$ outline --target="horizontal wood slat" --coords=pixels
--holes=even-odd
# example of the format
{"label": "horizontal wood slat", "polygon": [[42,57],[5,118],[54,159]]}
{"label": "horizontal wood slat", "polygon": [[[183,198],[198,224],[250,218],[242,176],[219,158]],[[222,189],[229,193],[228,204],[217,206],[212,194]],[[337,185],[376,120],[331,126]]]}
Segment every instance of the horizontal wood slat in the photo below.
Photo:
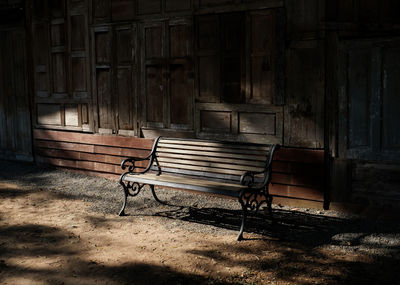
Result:
{"label": "horizontal wood slat", "polygon": [[[120,166],[122,160],[127,158],[126,157],[114,156],[95,153],[89,153],[72,151],[52,149],[37,148],[36,153],[43,157],[62,158],[73,160],[78,160],[98,162]],[[148,161],[139,161],[135,164],[139,167],[144,168],[148,165]],[[121,173],[122,170],[117,172]]]}
{"label": "horizontal wood slat", "polygon": [[186,141],[182,141],[170,139],[162,139],[161,138],[160,143],[173,145],[173,144],[177,145],[198,146],[217,147],[222,148],[226,148],[226,147],[230,148],[245,149],[250,150],[265,151],[269,151],[270,147],[251,144],[236,144],[232,143],[216,142],[203,141],[199,140],[194,141],[188,140]]}
{"label": "horizontal wood slat", "polygon": [[271,182],[273,183],[277,183],[289,185],[300,186],[309,186],[315,188],[322,188],[323,184],[323,177],[301,176],[293,174],[279,173],[274,172],[272,176]]}
{"label": "horizontal wood slat", "polygon": [[235,175],[241,175],[245,172],[240,170],[225,169],[212,167],[194,166],[195,165],[180,164],[174,163],[160,162],[160,164],[161,168],[166,167],[166,168],[185,169],[190,170],[197,171],[200,173],[206,172],[213,173],[217,173]]}
{"label": "horizontal wood slat", "polygon": [[161,147],[167,149],[191,150],[196,151],[206,151],[208,152],[227,153],[242,154],[247,155],[247,154],[266,157],[268,155],[268,151],[262,150],[253,150],[234,148],[229,147],[231,146],[222,147],[206,146],[184,145],[172,144],[162,143],[158,143],[158,147]]}
{"label": "horizontal wood slat", "polygon": [[170,153],[157,153],[157,156],[161,158],[179,158],[191,160],[196,161],[206,161],[226,163],[251,166],[253,165],[259,167],[264,167],[265,163],[261,161],[243,160],[238,161],[237,159],[223,158],[219,157],[199,156],[189,155],[185,155]]}
{"label": "horizontal wood slat", "polygon": [[150,152],[149,150],[135,149],[122,148],[116,147],[103,146],[83,144],[71,143],[64,142],[48,141],[36,140],[35,145],[36,147],[52,149],[68,150],[75,151],[91,153],[98,153],[103,154],[114,155],[124,157],[129,157],[133,156],[138,157],[146,157]]}
{"label": "horizontal wood slat", "polygon": [[132,176],[128,175],[125,179],[129,181],[131,177],[133,181],[149,180],[153,181],[168,182],[174,184],[182,184],[198,186],[206,188],[214,188],[223,189],[229,191],[236,191],[234,192],[241,191],[239,190],[247,187],[245,186],[235,184],[223,182],[214,181],[210,180],[200,180],[192,178],[181,177],[177,177],[172,175],[164,175],[158,176],[155,174],[148,173],[150,174],[146,174],[137,176]]}
{"label": "horizontal wood slat", "polygon": [[307,187],[303,187],[290,185],[272,184],[271,184],[269,189],[270,193],[270,194],[280,196],[294,198],[311,200],[316,201],[323,201],[323,194],[321,190],[322,189],[318,189]]}
{"label": "horizontal wood slat", "polygon": [[162,157],[158,157],[158,161],[160,162],[169,163],[174,163],[186,165],[194,165],[206,167],[215,167],[225,169],[229,169],[245,171],[251,171],[258,172],[263,171],[263,167],[255,167],[244,165],[240,165],[225,163],[219,163],[216,161],[221,161],[219,160],[214,161],[216,162],[207,161],[185,160],[187,159],[178,159]]}
{"label": "horizontal wood slat", "polygon": [[323,165],[318,164],[300,163],[296,162],[274,161],[272,167],[273,172],[288,173],[295,174],[299,176],[302,176],[319,177],[323,178],[324,172],[324,170]]}
{"label": "horizontal wood slat", "polygon": [[[238,184],[240,181],[240,175],[226,174],[214,173],[203,171],[205,172],[196,171],[185,169],[181,169],[164,167],[162,173],[177,174],[190,176],[195,177],[199,177],[205,178],[203,177],[210,178],[216,180],[220,180],[237,181]],[[157,171],[157,166],[156,168],[153,164],[152,169],[156,171]]]}
{"label": "horizontal wood slat", "polygon": [[107,164],[103,163],[89,161],[69,160],[57,158],[41,157],[39,160],[44,163],[60,167],[64,167],[78,169],[108,173],[122,173],[122,171],[120,167],[116,165]]}
{"label": "horizontal wood slat", "polygon": [[203,151],[185,150],[173,149],[161,147],[156,149],[158,153],[162,153],[166,152],[166,153],[187,154],[192,155],[217,157],[226,158],[224,157],[231,158],[247,160],[264,161],[265,161],[266,157],[258,155],[259,156],[253,155],[244,155],[228,153]]}
{"label": "horizontal wood slat", "polygon": [[275,157],[274,155],[274,160],[292,162],[298,162],[316,164],[323,165],[324,163],[324,151],[322,150],[300,149],[292,148],[282,148],[280,151],[276,152]]}
{"label": "horizontal wood slat", "polygon": [[119,147],[139,149],[146,149],[150,150],[152,148],[153,142],[152,140],[136,138],[132,137],[110,136],[106,136],[95,134],[86,134],[70,132],[57,131],[43,130],[35,129],[33,133],[34,139],[49,140],[54,141],[69,142],[73,142],[77,143],[97,145]]}

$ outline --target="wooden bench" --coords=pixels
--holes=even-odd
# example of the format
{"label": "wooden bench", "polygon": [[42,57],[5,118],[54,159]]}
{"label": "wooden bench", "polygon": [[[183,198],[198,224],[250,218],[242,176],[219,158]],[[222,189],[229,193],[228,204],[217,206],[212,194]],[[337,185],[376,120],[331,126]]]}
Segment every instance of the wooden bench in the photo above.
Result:
{"label": "wooden bench", "polygon": [[[128,171],[122,174],[119,181],[123,188],[124,194],[124,202],[119,215],[124,216],[128,196],[136,196],[145,185],[149,185],[156,201],[161,202],[156,195],[154,186],[161,186],[184,189],[215,194],[237,198],[242,208],[243,215],[238,240],[242,240],[246,217],[249,211],[257,212],[262,204],[266,203],[271,214],[272,196],[268,193],[268,188],[271,178],[271,166],[274,153],[280,145],[268,145],[185,139],[159,137],[155,141],[150,154],[144,158],[138,158],[132,157],[124,160],[121,164],[122,169],[128,168]],[[138,171],[137,161],[148,161],[148,166],[142,171]]]}

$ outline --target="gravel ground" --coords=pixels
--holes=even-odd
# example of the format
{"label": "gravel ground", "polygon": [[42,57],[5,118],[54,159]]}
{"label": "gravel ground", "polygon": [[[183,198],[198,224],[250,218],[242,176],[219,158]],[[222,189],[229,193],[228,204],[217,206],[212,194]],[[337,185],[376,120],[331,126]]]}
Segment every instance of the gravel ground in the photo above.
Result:
{"label": "gravel ground", "polygon": [[[400,258],[400,224],[397,219],[371,219],[337,212],[303,208],[291,209],[287,207],[274,206],[274,215],[277,222],[273,224],[267,215],[265,220],[262,214],[250,218],[247,231],[285,242],[293,242],[309,246],[332,249],[345,253],[356,252],[365,253],[374,257],[390,258],[398,262]],[[170,205],[163,205],[154,201],[150,191],[145,190],[136,197],[128,200],[127,213],[136,216],[147,216],[158,217],[165,228],[183,227],[189,231],[205,233],[232,234],[232,231],[237,232],[240,224],[240,207],[236,200],[224,199],[202,195],[195,195],[181,191],[175,191],[159,189],[157,194],[161,200],[165,201]],[[117,182],[97,177],[93,177],[42,167],[27,163],[4,161],[0,160],[0,182],[17,183],[23,186],[53,191],[65,197],[91,202],[91,211],[107,214],[112,213],[117,214],[122,203],[123,194],[120,186]]]}

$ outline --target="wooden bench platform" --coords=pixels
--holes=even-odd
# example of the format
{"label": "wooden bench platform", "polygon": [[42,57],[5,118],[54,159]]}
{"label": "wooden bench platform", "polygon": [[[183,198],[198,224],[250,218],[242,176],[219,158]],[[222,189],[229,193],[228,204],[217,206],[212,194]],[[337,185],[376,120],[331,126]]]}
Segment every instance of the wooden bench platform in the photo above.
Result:
{"label": "wooden bench platform", "polygon": [[[149,185],[155,199],[160,203],[153,186],[160,186],[184,189],[215,194],[237,198],[242,207],[243,215],[238,240],[242,239],[247,215],[249,211],[257,212],[262,204],[266,203],[271,214],[272,196],[268,193],[268,188],[271,178],[271,166],[274,153],[280,145],[267,145],[188,139],[169,138],[159,137],[155,141],[149,156],[141,158],[132,157],[124,160],[121,164],[122,169],[129,170],[121,175],[120,180],[124,193],[124,202],[119,215],[124,215],[128,196],[135,197],[145,185]],[[142,171],[136,172],[138,161],[148,161],[148,166]]]}

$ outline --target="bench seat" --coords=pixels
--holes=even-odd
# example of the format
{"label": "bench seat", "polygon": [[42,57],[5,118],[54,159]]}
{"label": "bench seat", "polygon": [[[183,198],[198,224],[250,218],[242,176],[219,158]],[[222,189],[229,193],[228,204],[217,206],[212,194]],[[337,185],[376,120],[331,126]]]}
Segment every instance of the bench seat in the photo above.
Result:
{"label": "bench seat", "polygon": [[144,174],[129,174],[124,178],[126,182],[127,181],[136,182],[142,184],[150,184],[158,186],[163,186],[197,191],[210,193],[234,197],[238,197],[241,190],[248,188],[248,187],[243,185],[224,182],[202,179],[191,177],[183,177],[175,175],[164,174],[158,175],[155,173],[146,173]]}

